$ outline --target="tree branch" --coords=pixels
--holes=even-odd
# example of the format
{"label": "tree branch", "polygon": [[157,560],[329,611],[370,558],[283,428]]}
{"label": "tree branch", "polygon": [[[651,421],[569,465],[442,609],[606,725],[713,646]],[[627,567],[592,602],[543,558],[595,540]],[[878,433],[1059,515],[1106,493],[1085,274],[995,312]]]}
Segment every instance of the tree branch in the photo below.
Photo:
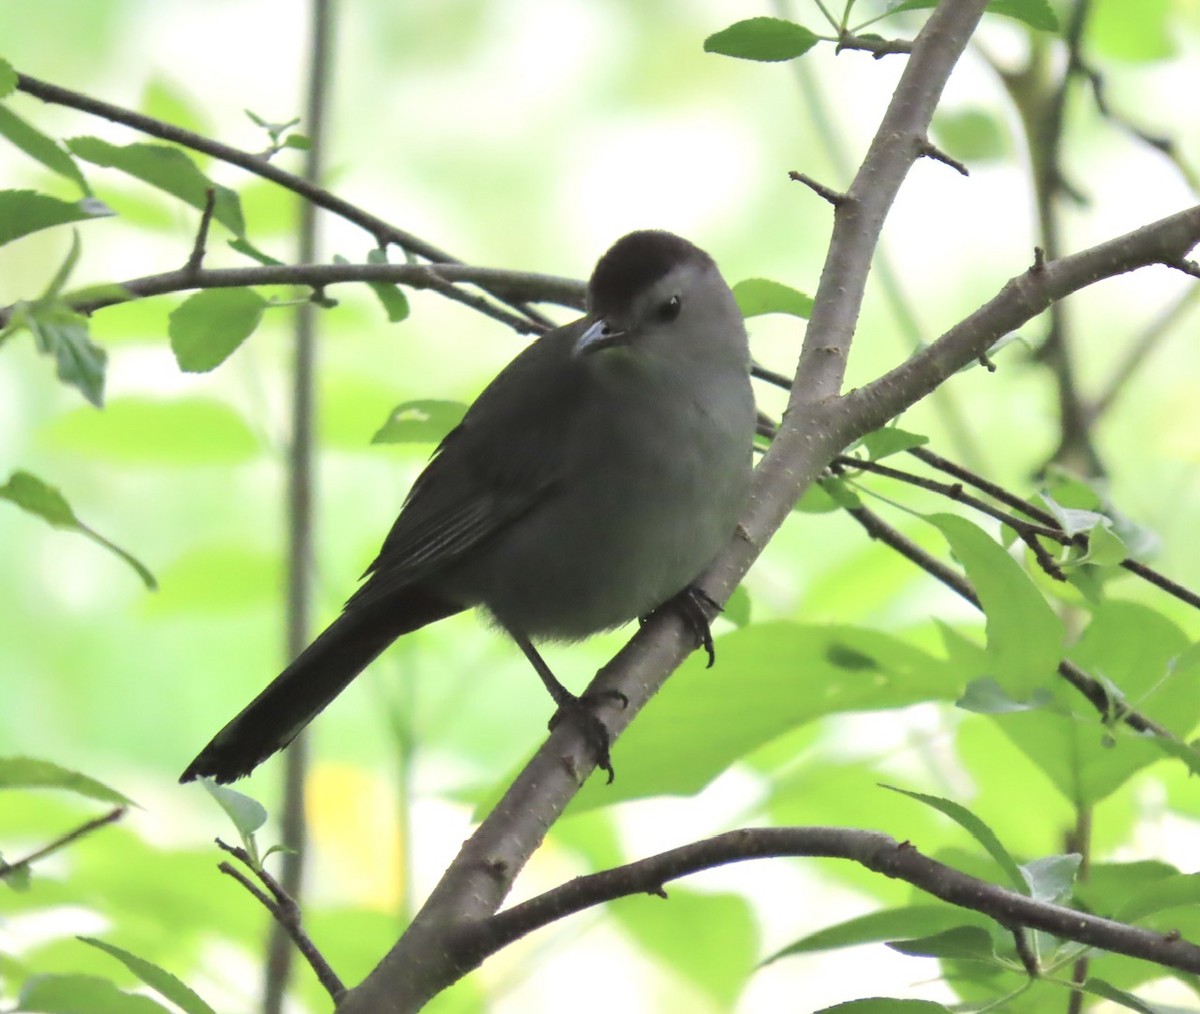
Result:
{"label": "tree branch", "polygon": [[878,873],[907,882],[951,904],[988,915],[1007,929],[1027,927],[1045,931],[1055,936],[1193,973],[1200,972],[1200,947],[1174,935],[1149,930],[1034,899],[968,875],[922,855],[914,846],[878,832],[834,827],[741,828],[677,848],[620,867],[580,877],[496,915],[470,929],[461,944],[469,951],[474,965],[523,936],[571,914],[620,898],[638,894],[664,895],[664,885],[681,877],[732,863],[754,859],[788,857],[846,858]]}
{"label": "tree branch", "polygon": [[838,395],[844,377],[847,355],[861,306],[869,266],[887,213],[911,165],[921,155],[932,113],[953,68],[977,24],[985,3],[973,0],[938,6],[913,43],[912,54],[898,83],[884,118],[850,187],[835,206],[833,236],[818,286],[800,360],[799,372],[807,379],[802,389],[794,389],[791,402],[794,407],[801,399],[818,401]]}
{"label": "tree branch", "polygon": [[943,334],[940,338],[882,377],[845,396],[839,410],[856,416],[862,411],[875,429],[933,390],[958,369],[987,352],[994,343],[1040,313],[1052,303],[1095,282],[1153,264],[1169,264],[1184,257],[1200,240],[1200,204],[1081,252],[1054,261],[1038,263],[1009,281],[995,297]]}
{"label": "tree branch", "polygon": [[300,907],[272,876],[260,866],[256,866],[245,850],[216,839],[217,845],[249,869],[267,890],[260,888],[244,873],[226,861],[219,864],[218,869],[238,882],[263,905],[275,921],[286,933],[309,964],[321,984],[335,1002],[347,992],[342,982],[303,928]]}
{"label": "tree branch", "polygon": [[[271,181],[302,197],[307,201],[361,227],[373,237],[380,248],[395,244],[410,253],[436,263],[457,264],[461,262],[441,249],[341,198],[313,182],[279,168],[260,155],[244,151],[154,118],[71,90],[18,73],[17,88],[46,102],[65,106],[127,126],[140,132],[202,153]],[[496,293],[502,299],[527,318],[527,324],[544,327],[552,326],[552,322],[539,313]]]}
{"label": "tree branch", "polygon": [[[523,298],[583,309],[585,287],[580,281],[554,276],[458,264],[300,264],[223,268],[180,269],[128,280],[95,295],[83,290],[74,298],[68,293],[65,300],[74,309],[84,315],[137,298],[198,289],[268,285],[300,285],[319,289],[335,284],[355,282],[393,282],[419,289],[432,289],[499,320],[521,333],[541,332],[540,327],[449,283],[467,283],[509,294],[521,293]],[[0,328],[8,325],[14,306],[0,308]]]}

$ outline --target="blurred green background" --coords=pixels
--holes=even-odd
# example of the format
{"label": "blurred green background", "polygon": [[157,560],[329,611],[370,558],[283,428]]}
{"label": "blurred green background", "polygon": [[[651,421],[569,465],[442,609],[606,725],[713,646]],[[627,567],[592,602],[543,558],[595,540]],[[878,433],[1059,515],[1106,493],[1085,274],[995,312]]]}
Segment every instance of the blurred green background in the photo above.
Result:
{"label": "blurred green background", "polygon": [[[40,969],[113,972],[112,960],[72,940],[71,932],[99,933],[180,973],[220,1010],[252,1010],[264,916],[218,872],[210,839],[229,830],[205,793],[174,781],[196,750],[281,667],[290,310],[272,309],[249,343],[211,375],[180,375],[165,338],[175,294],[97,313],[91,330],[111,356],[102,412],[59,383],[25,334],[0,351],[0,475],[22,467],[64,490],[81,519],[149,565],[161,587],[151,594],[116,557],[0,504],[0,753],[39,755],[92,774],[135,798],[142,808],[45,867],[49,887],[70,872],[53,920],[22,918],[20,898],[0,897],[0,951]],[[829,207],[786,176],[794,169],[841,188],[849,178],[830,137],[856,166],[904,64],[820,47],[798,64],[752,64],[703,53],[703,38],[735,20],[771,10],[730,0],[528,0],[418,4],[357,0],[339,5],[326,182],[333,191],[470,262],[584,277],[608,243],[633,227],[668,227],[711,251],[730,281],[763,276],[814,292],[830,227]],[[517,650],[468,615],[405,637],[313,726],[310,930],[349,982],[368,970],[468,833],[473,805],[541,741],[548,703]],[[933,967],[887,952],[836,952],[779,961],[742,984],[753,963],[806,932],[912,892],[849,869],[778,864],[712,873],[673,893],[670,907],[636,898],[524,940],[434,1005],[434,1010],[554,1011],[583,976],[590,988],[572,1010],[809,1010],[861,988],[946,999]],[[573,874],[756,819],[878,827],[931,851],[962,836],[915,805],[874,787],[881,774],[971,802],[1004,823],[1006,844],[1034,855],[1055,851],[1068,811],[1035,768],[981,724],[959,737],[957,716],[925,704],[900,715],[837,717],[790,735],[777,751],[803,758],[784,782],[763,778],[771,753],[732,769],[696,797],[632,802],[566,819],[518,884],[521,898]],[[46,0],[0,6],[0,53],[21,71],[255,149],[266,143],[243,109],[278,122],[302,111],[306,5],[269,0]],[[341,285],[319,320],[317,622],[332,618],[379,544],[432,445],[371,446],[370,439],[397,403],[420,397],[470,401],[524,339],[431,293],[413,293],[410,319],[391,326],[365,287]],[[929,160],[917,163],[887,224],[880,266],[893,270],[924,342],[935,338],[1029,264],[1037,237],[1017,117],[977,51],[954,74],[940,117],[942,143],[972,164],[969,179]],[[1156,565],[1184,584],[1200,585],[1196,312],[1184,312],[1096,427],[1114,503],[1159,538]],[[746,582],[754,617],[869,625],[930,643],[934,617],[980,628],[971,612],[837,514],[794,516]],[[1024,492],[1059,440],[1050,375],[1017,343],[997,355],[1000,371],[968,370],[902,422],[997,480]],[[1200,17],[1195,3],[1136,5],[1098,3],[1091,41],[1114,103],[1200,164],[1200,130],[1181,96],[1199,94]],[[1192,203],[1185,181],[1161,158],[1106,122],[1082,96],[1070,108],[1066,168],[1090,202],[1065,213],[1068,250],[1107,238]],[[115,281],[182,265],[197,227],[193,209],[94,166],[88,180],[120,217],[81,225],[84,252],[72,283]],[[1183,294],[1188,280],[1161,268],[1111,282],[1068,300],[1081,388],[1099,394],[1141,331]],[[1195,842],[1196,791],[1162,765],[1131,783],[1097,825],[1097,842],[1178,861],[1178,841]],[[267,183],[199,158],[201,168],[242,194],[253,241],[282,260],[293,258],[297,201]],[[38,294],[68,251],[68,230],[52,228],[0,249],[0,306]],[[908,354],[913,340],[878,284],[870,288],[848,382],[869,380]],[[50,794],[7,793],[0,807],[0,836],[10,857],[88,811]],[[138,140],[131,131],[17,94],[8,105],[53,136]],[[758,361],[791,374],[804,332],[794,317],[752,320],[752,344]],[[555,672],[576,689],[624,642],[620,633],[549,652]],[[0,141],[0,182],[73,198],[69,185]],[[979,39],[995,59],[1018,61],[1030,43],[1022,26],[990,17]],[[325,216],[323,254],[363,260],[372,243],[359,229]],[[1200,625],[1188,610],[1128,582],[1122,597],[1152,602],[1193,637]],[[278,760],[244,784],[270,807],[278,794]],[[308,971],[300,969],[296,1000],[323,1009]],[[1034,822],[1013,814],[1036,787],[1045,803]],[[208,266],[245,261],[212,241]],[[781,395],[760,387],[762,407],[778,413]],[[797,3],[795,15],[819,29],[814,9]],[[735,708],[737,672],[724,673]]]}

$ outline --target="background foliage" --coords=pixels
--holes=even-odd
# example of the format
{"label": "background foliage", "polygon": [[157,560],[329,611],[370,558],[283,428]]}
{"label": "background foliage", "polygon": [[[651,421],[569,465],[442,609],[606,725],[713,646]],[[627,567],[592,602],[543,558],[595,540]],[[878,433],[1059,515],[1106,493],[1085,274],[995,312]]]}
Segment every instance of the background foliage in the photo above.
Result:
{"label": "background foliage", "polygon": [[[692,658],[615,748],[616,785],[588,784],[519,883],[520,895],[716,831],[757,822],[879,828],[956,867],[1002,883],[1021,865],[1083,849],[1088,877],[1053,864],[1035,889],[1195,939],[1200,933],[1194,876],[1200,798],[1184,764],[1119,727],[1107,728],[1050,672],[1062,651],[1184,738],[1200,720],[1194,609],[1126,575],[1089,572],[1065,589],[956,518],[942,498],[865,476],[862,483],[906,508],[879,507],[924,548],[955,557],[981,589],[989,623],[838,512],[798,512],[774,541],[722,626],[715,670]],[[21,478],[24,471],[61,490],[77,518],[150,569],[157,591],[116,554],[6,504],[0,511],[1,755],[43,757],[117,787],[140,808],[36,866],[27,889],[0,894],[0,996],[29,1010],[156,1010],[114,997],[111,1007],[37,1005],[37,975],[84,975],[79,996],[99,998],[102,980],[132,991],[138,973],[75,935],[97,937],[180,975],[218,1011],[252,1007],[265,915],[217,871],[209,838],[229,827],[204,793],[173,784],[188,757],[280,667],[282,500],[291,311],[245,298],[234,310],[262,320],[251,338],[211,374],[211,338],[187,327],[213,310],[171,294],[100,311],[89,328],[107,359],[100,400],[98,352],[56,367],[23,332],[0,350],[0,493],[19,503],[51,495]],[[812,292],[828,235],[828,208],[786,178],[790,168],[841,187],[874,129],[903,61],[817,46],[798,63],[754,64],[704,52],[704,38],[753,12],[740,3],[451,3],[429,8],[363,0],[340,9],[328,186],[472,262],[583,277],[609,241],[632,227],[671,227],[713,252],[730,282],[763,276]],[[578,1009],[813,1009],[861,994],[987,1001],[1025,984],[1009,940],[986,921],[843,862],[804,860],[716,870],[656,898],[630,898],[525,939],[436,1001],[432,1010]],[[407,636],[318,722],[307,804],[314,852],[305,924],[346,982],[366,974],[427,891],[478,813],[542,737],[547,701],[516,650],[467,616]],[[849,375],[862,384],[962,317],[1029,262],[1037,233],[1020,117],[982,54],[1012,67],[1043,51],[1047,73],[1063,58],[1054,38],[992,15],[951,82],[935,139],[972,168],[967,180],[928,160],[916,166],[889,221]],[[467,402],[518,347],[510,331],[427,292],[410,292],[408,317],[361,285],[330,289],[338,304],[320,316],[317,614],[330,619],[371,557],[434,440],[372,444],[396,405],[417,399]],[[242,109],[281,124],[300,109],[304,23],[284,4],[47,0],[36,9],[0,8],[2,55],[19,70],[259,151],[273,140]],[[1101,486],[1138,554],[1185,585],[1200,586],[1194,313],[1185,305],[1135,371],[1125,361],[1141,334],[1186,292],[1187,280],[1161,269],[1111,282],[1068,301],[1079,388],[1089,401],[1117,386],[1090,433],[1108,475]],[[126,130],[13,93],[3,107],[68,145],[82,174],[52,170],[0,140],[0,184],[75,202],[86,192],[118,214],[80,222],[70,286],[111,282],[182,265],[197,230],[196,206],[103,165],[113,146],[145,140]],[[1043,332],[1034,327],[985,369],[966,371],[901,421],[942,451],[1027,496],[1062,439],[1051,369],[1032,352]],[[1200,164],[1200,138],[1179,97],[1195,93],[1199,16],[1194,3],[1094,3],[1084,42],[1115,109],[1148,132],[1172,137],[1184,166]],[[1068,251],[1190,204],[1188,175],[1100,112],[1084,87],[1067,104],[1063,171],[1087,200],[1061,209]],[[25,767],[1,780],[0,848],[11,862],[114,801],[39,790]],[[273,257],[292,259],[298,201],[272,185],[201,157],[198,167],[241,196],[246,238]],[[43,294],[73,249],[70,226],[43,229],[0,248],[0,306]],[[1090,971],[1120,989],[1196,1007],[1194,978],[1105,954]],[[778,314],[751,319],[755,357],[790,376],[800,343],[797,318]],[[623,643],[619,634],[553,652],[552,666],[576,688]],[[879,782],[961,803],[992,829],[1003,848],[988,853],[981,832]],[[372,242],[360,230],[328,220],[323,250],[362,262]],[[207,265],[248,263],[224,243],[244,227],[218,210]],[[1013,1010],[1066,1010],[1067,990],[1039,981]],[[993,697],[955,708],[969,681],[988,675],[999,685]],[[934,936],[918,962],[873,941]],[[300,970],[296,1009],[325,1009],[316,981]],[[279,777],[270,766],[245,787],[272,808]],[[1055,485],[1062,504],[1095,507],[1082,487]],[[817,9],[796,4],[795,18],[823,31]],[[888,35],[920,24],[920,11],[885,25]],[[778,411],[780,394],[760,387],[763,408]]]}

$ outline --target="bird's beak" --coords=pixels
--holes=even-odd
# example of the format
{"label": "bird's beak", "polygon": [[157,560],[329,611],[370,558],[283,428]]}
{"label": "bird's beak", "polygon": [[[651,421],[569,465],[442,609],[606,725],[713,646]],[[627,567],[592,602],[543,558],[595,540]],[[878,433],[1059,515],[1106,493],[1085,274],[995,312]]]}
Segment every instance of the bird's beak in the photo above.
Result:
{"label": "bird's beak", "polygon": [[598,319],[587,328],[577,340],[574,347],[574,355],[579,356],[588,355],[604,349],[628,343],[628,332],[624,331],[614,330],[605,319]]}

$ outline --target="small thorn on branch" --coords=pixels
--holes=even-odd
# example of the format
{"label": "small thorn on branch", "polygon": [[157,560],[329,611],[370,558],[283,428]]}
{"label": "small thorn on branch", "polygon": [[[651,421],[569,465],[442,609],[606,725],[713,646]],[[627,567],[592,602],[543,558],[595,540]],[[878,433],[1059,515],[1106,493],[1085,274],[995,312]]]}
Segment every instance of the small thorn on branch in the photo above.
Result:
{"label": "small thorn on branch", "polygon": [[919,156],[926,157],[951,167],[964,176],[969,176],[969,171],[965,164],[946,153],[927,139],[923,139],[918,146]]}
{"label": "small thorn on branch", "polygon": [[802,183],[833,206],[837,207],[841,205],[847,200],[846,195],[822,184],[805,174],[795,171],[790,171],[788,175],[790,180]]}
{"label": "small thorn on branch", "polygon": [[1047,264],[1045,250],[1040,246],[1035,246],[1033,263],[1030,270],[1035,274],[1039,274],[1044,271]]}
{"label": "small thorn on branch", "polygon": [[1015,949],[1026,971],[1031,978],[1037,978],[1040,974],[1040,967],[1037,956],[1031,947],[1024,927],[1019,925],[1007,927],[1013,935]]}
{"label": "small thorn on branch", "polygon": [[1163,262],[1168,266],[1195,278],[1200,278],[1200,263],[1194,260],[1183,258]]}
{"label": "small thorn on branch", "polygon": [[190,256],[185,264],[184,272],[193,273],[197,272],[201,269],[206,250],[207,238],[215,208],[215,188],[209,186],[205,191],[205,201],[197,233]]}
{"label": "small thorn on branch", "polygon": [[324,286],[314,286],[313,290],[309,297],[310,302],[325,309],[330,309],[335,308],[338,304],[337,300],[327,295]]}

